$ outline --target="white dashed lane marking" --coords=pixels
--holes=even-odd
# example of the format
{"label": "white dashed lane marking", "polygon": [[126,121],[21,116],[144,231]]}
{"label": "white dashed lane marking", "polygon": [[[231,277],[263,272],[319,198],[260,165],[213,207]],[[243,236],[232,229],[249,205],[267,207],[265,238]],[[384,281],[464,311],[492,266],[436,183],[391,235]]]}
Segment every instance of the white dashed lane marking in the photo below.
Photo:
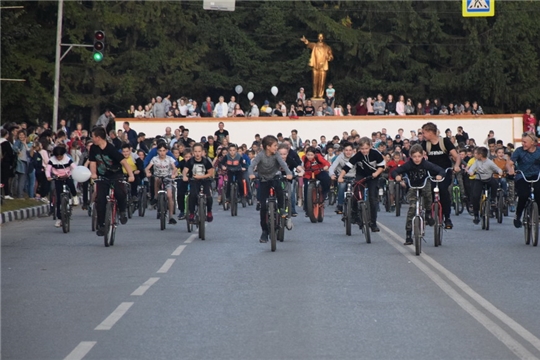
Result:
{"label": "white dashed lane marking", "polygon": [[97,342],[95,341],[82,341],[82,342],[78,344],[75,348],[68,356],[63,359],[65,360],[80,360],[84,358],[84,357],[92,348]]}
{"label": "white dashed lane marking", "polygon": [[129,309],[134,303],[132,302],[123,302],[100,324],[94,329],[97,330],[110,330],[120,319]]}
{"label": "white dashed lane marking", "polygon": [[170,255],[173,256],[179,256],[186,247],[188,245],[181,245]]}
{"label": "white dashed lane marking", "polygon": [[167,259],[160,269],[156,272],[159,273],[167,273],[168,271],[174,263],[176,259]]}
{"label": "white dashed lane marking", "polygon": [[154,284],[161,278],[158,277],[151,277],[142,285],[137,288],[131,295],[134,296],[141,296]]}

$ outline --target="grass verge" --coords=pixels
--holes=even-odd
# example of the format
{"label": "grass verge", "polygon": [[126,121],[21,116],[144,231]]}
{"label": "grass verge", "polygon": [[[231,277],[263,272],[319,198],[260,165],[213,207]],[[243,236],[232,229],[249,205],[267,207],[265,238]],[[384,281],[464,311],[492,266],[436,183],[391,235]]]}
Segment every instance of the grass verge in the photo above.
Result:
{"label": "grass verge", "polygon": [[12,200],[4,200],[4,202],[0,207],[0,213],[31,207],[39,206],[44,204],[43,202],[32,199],[16,199]]}

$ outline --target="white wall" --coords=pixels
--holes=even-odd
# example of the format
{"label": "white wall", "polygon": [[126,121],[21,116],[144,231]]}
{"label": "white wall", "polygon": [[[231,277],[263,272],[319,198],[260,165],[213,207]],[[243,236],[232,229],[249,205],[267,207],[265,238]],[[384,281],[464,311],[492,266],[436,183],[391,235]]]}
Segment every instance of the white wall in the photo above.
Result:
{"label": "white wall", "polygon": [[[482,144],[490,130],[494,130],[496,139],[501,139],[505,143],[518,141],[522,130],[522,115],[486,115],[478,117],[415,116],[407,117],[388,116],[382,117],[359,117],[303,118],[296,120],[272,117],[268,118],[248,119],[222,119],[225,124],[225,129],[230,132],[231,141],[240,144],[245,143],[250,145],[256,133],[260,134],[262,137],[268,134],[276,135],[281,131],[286,138],[290,133],[292,129],[297,129],[300,137],[304,140],[309,139],[319,139],[321,135],[325,135],[328,139],[335,135],[341,136],[343,131],[350,132],[353,128],[363,136],[370,137],[372,132],[386,128],[389,134],[395,136],[399,128],[403,128],[405,137],[409,136],[411,130],[417,130],[425,123],[432,120],[443,133],[449,127],[455,135],[458,126],[462,126],[469,136],[475,139],[478,145]],[[133,129],[138,132],[143,132],[149,137],[165,134],[165,127],[170,126],[173,130],[183,125],[190,130],[190,137],[198,141],[203,136],[207,136],[214,133],[218,128],[219,119],[213,118],[203,118],[199,119],[116,119],[117,130],[122,127],[123,120],[129,121]]]}

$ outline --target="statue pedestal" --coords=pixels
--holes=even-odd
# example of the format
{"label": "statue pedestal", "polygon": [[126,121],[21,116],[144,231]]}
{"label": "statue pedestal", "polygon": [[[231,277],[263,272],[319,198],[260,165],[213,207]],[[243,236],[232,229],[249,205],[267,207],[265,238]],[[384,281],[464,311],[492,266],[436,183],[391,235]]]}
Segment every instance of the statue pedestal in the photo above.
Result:
{"label": "statue pedestal", "polygon": [[311,98],[312,104],[313,105],[315,109],[315,113],[316,113],[318,109],[325,101],[324,99],[320,98]]}

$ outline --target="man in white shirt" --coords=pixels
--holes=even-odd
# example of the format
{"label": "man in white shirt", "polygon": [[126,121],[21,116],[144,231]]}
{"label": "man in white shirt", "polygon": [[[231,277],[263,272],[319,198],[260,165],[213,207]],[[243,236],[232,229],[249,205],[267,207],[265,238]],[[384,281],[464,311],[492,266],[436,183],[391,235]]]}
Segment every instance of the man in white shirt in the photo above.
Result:
{"label": "man in white shirt", "polygon": [[236,105],[236,101],[235,96],[231,96],[230,101],[228,104],[228,117],[232,117],[233,112]]}
{"label": "man in white shirt", "polygon": [[259,117],[260,114],[259,109],[255,102],[252,99],[250,102],[251,109],[249,113],[248,117]]}
{"label": "man in white shirt", "polygon": [[224,97],[222,96],[219,97],[219,102],[216,104],[214,109],[215,117],[221,118],[223,117],[227,117],[229,108],[228,109],[228,105],[225,101],[224,103]]}

